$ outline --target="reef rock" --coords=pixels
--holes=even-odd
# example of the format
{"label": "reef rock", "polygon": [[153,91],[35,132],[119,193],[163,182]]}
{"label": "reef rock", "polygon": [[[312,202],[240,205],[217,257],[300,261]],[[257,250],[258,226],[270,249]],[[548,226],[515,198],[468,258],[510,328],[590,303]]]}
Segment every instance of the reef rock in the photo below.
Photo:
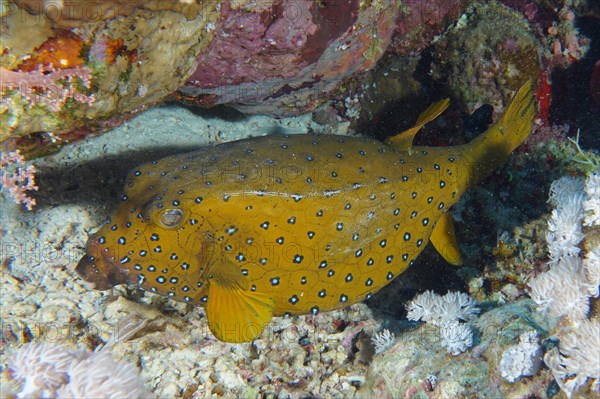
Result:
{"label": "reef rock", "polygon": [[[137,7],[132,3],[127,10],[102,11],[97,3],[85,3],[89,12],[97,5],[98,16],[87,19],[61,2],[43,2],[47,7],[41,8],[41,1],[3,2],[0,53],[1,100],[0,105],[0,140],[9,150],[18,147],[31,155],[32,150],[43,151],[46,146],[54,147],[63,142],[86,136],[93,132],[109,128],[151,105],[161,102],[181,85],[193,70],[194,60],[206,46],[212,36],[211,29],[220,17],[218,3],[193,4],[184,9],[178,1],[149,2],[148,7]],[[74,12],[70,17],[54,12]],[[161,5],[155,9],[149,9],[150,3]],[[75,25],[77,28],[65,29],[65,25]],[[117,2],[103,2],[103,7]]]}
{"label": "reef rock", "polygon": [[311,110],[334,94],[343,82],[358,73],[366,71],[375,65],[390,43],[398,10],[394,2],[383,0],[364,2],[349,0],[333,2],[315,2],[311,0],[260,1],[260,8],[248,1],[223,3],[221,9],[223,18],[215,28],[215,38],[204,52],[198,57],[196,70],[179,91],[181,98],[200,105],[230,104],[247,113],[264,113],[280,116],[297,115]]}
{"label": "reef rock", "polygon": [[539,371],[534,376],[513,384],[501,378],[502,371],[501,364],[504,353],[511,348],[523,332],[536,331],[543,336],[556,325],[556,319],[545,319],[535,311],[535,304],[530,300],[524,300],[488,311],[471,324],[476,332],[472,348],[456,357],[449,355],[442,345],[440,334],[436,329],[428,325],[424,325],[413,331],[396,334],[397,343],[387,351],[374,357],[366,381],[359,394],[365,396],[404,398],[460,398],[473,397],[494,399],[501,397],[528,397],[552,389],[552,376],[547,369]]}

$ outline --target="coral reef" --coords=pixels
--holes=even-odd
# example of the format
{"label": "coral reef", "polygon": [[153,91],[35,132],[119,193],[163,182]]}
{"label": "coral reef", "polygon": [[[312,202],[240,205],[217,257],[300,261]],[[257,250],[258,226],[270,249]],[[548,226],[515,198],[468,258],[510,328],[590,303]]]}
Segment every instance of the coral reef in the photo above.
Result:
{"label": "coral reef", "polygon": [[542,334],[555,326],[555,321],[543,317],[535,311],[535,304],[530,300],[523,300],[496,308],[482,314],[479,318],[472,321],[473,327],[479,332],[474,340],[472,349],[460,355],[460,360],[447,355],[447,351],[440,346],[440,338],[435,327],[425,324],[414,331],[407,329],[397,334],[397,344],[372,359],[364,387],[358,393],[359,397],[451,398],[477,397],[483,399],[494,399],[502,397],[525,397],[537,395],[544,391],[549,377],[549,371],[545,369],[541,370],[525,384],[512,384],[502,380],[500,367],[502,355],[510,348],[523,332],[536,331]]}
{"label": "coral reef", "polygon": [[[53,156],[36,160],[38,192],[25,192],[35,184],[33,179],[14,181],[26,208],[38,202],[33,212],[26,212],[7,195],[0,197],[2,317],[0,384],[2,398],[42,391],[70,396],[96,396],[100,385],[88,377],[98,368],[98,378],[121,369],[125,384],[133,384],[160,397],[281,397],[534,398],[600,398],[598,295],[600,284],[600,193],[597,155],[579,147],[577,126],[549,125],[557,81],[551,70],[565,68],[584,57],[589,43],[576,28],[581,11],[598,12],[598,6],[588,1],[539,0],[399,2],[394,34],[382,62],[363,80],[361,74],[374,64],[386,44],[370,34],[388,15],[359,30],[363,42],[349,46],[333,37],[355,37],[342,30],[366,15],[344,13],[359,2],[318,2],[330,10],[318,10],[306,2],[234,0],[223,11],[216,8],[222,2],[133,0],[97,2],[99,13],[88,19],[75,7],[70,15],[55,8],[71,2],[36,0],[0,0],[2,21],[0,130],[3,162],[23,153],[28,159],[58,145],[122,124],[106,135],[66,146]],[[212,340],[202,311],[121,286],[104,293],[89,291],[70,269],[82,255],[81,244],[108,212],[107,205],[118,195],[125,172],[135,165],[197,147],[276,131],[348,133],[348,118],[379,135],[395,132],[436,95],[460,97],[470,112],[489,102],[498,110],[518,80],[527,76],[539,79],[540,124],[502,172],[471,193],[453,210],[466,262],[456,273],[431,253],[425,254],[406,279],[369,303],[316,316],[277,318],[266,336],[252,344],[230,345]],[[203,79],[215,82],[207,96],[184,98],[196,104],[244,103],[252,113],[287,104],[284,113],[303,112],[330,98],[334,100],[311,115],[280,120],[232,113],[215,114],[163,105],[130,120],[129,116],[165,99],[195,71]],[[202,54],[224,55],[214,45],[218,33],[253,33],[235,26],[246,18],[271,33],[277,44],[261,42],[261,38],[236,37],[253,49],[264,49],[264,69],[256,70],[230,54],[232,62],[223,64]],[[316,55],[308,52],[312,27],[333,19],[342,23],[321,33],[339,47],[329,61],[335,84],[329,87],[327,77],[310,77]],[[141,315],[145,326],[128,345],[115,345],[114,321],[133,314]],[[438,292],[468,289],[484,311],[480,318],[477,303],[462,292],[446,296],[426,292],[410,302],[409,317],[426,323],[398,321],[403,317],[403,300],[432,287]],[[6,354],[27,352],[53,361],[26,363],[43,379],[32,379]],[[600,67],[596,65],[589,87],[599,107]],[[451,115],[438,121],[439,125],[461,127],[460,110],[450,110]],[[303,12],[294,24],[282,5],[295,3]],[[548,210],[544,200],[550,182],[562,175],[578,176],[554,183]],[[262,106],[259,99],[274,86],[278,95]],[[433,143],[454,142],[433,128]],[[35,172],[29,161],[11,178]],[[219,76],[216,67],[228,67],[228,76]],[[594,131],[581,127],[583,137],[593,137]],[[362,59],[351,59],[362,44]],[[298,66],[308,69],[294,81]],[[80,368],[66,368],[74,357]],[[9,193],[3,168],[3,192]],[[53,340],[44,346],[26,343]],[[72,348],[98,348],[96,353]],[[360,2],[368,7],[384,2]],[[381,10],[370,8],[372,19]],[[345,65],[334,65],[340,55]],[[527,291],[533,299],[522,300]]]}
{"label": "coral reef", "polygon": [[456,20],[465,9],[470,0],[460,0],[452,1],[440,0],[424,2],[417,0],[403,0],[400,5],[400,12],[396,24],[396,32],[390,45],[389,51],[399,55],[408,56],[413,56],[417,55],[430,43],[434,40],[435,36],[439,34]]}
{"label": "coral reef", "polygon": [[469,326],[464,324],[461,324],[457,321],[450,321],[442,325],[440,331],[442,341],[441,345],[446,348],[448,352],[454,356],[456,356],[464,352],[473,345],[473,333]]}
{"label": "coral reef", "polygon": [[447,348],[448,353],[456,356],[464,352],[473,345],[473,332],[468,325],[459,323],[459,320],[466,321],[470,321],[476,318],[480,311],[477,302],[471,298],[466,294],[458,292],[448,292],[445,296],[440,296],[431,291],[427,291],[415,297],[415,298],[406,305],[408,313],[407,318],[414,321],[424,321],[440,328],[440,333],[442,340],[441,345]]}
{"label": "coral reef", "polygon": [[578,391],[589,382],[593,391],[600,392],[600,322],[596,320],[584,320],[574,326],[561,330],[558,336],[560,340],[559,345],[551,349],[544,357],[544,361],[551,370],[561,389],[571,398],[574,392]]}
{"label": "coral reef", "polygon": [[451,92],[464,103],[469,114],[485,104],[493,105],[496,116],[518,88],[529,79],[537,82],[541,69],[541,57],[540,42],[525,16],[496,1],[471,3],[469,11],[444,35],[437,40],[433,53],[432,75],[435,80],[447,82]]}
{"label": "coral reef", "polygon": [[584,215],[583,226],[596,226],[600,225],[600,173],[592,173],[586,179],[584,188],[586,197],[585,201],[583,203]]}
{"label": "coral reef", "polygon": [[[594,183],[597,179],[595,174],[585,180],[575,177],[563,177],[555,181],[551,186],[549,202],[555,206],[549,219],[546,237],[550,259],[549,270],[540,274],[530,281],[531,297],[538,303],[540,311],[559,317],[566,315],[572,320],[582,320],[586,318],[589,312],[589,297],[598,290],[599,281],[593,277],[598,272],[586,270],[588,265],[595,269],[594,262],[580,259],[581,243],[585,237],[583,229],[583,223],[585,215],[595,212],[587,206],[593,207],[597,196],[586,198],[586,192],[595,193]],[[566,275],[570,283],[566,287],[563,283]],[[584,199],[587,205],[584,212]],[[556,295],[557,290],[561,295]]]}

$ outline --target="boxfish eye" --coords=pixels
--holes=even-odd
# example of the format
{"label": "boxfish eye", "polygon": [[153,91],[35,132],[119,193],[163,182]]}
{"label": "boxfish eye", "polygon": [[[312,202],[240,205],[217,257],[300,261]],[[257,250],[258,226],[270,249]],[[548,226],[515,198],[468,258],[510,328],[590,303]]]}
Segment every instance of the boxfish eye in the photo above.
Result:
{"label": "boxfish eye", "polygon": [[159,216],[159,220],[162,225],[167,228],[171,228],[176,227],[183,221],[184,215],[183,211],[179,209],[175,208],[173,209],[168,209],[161,212]]}

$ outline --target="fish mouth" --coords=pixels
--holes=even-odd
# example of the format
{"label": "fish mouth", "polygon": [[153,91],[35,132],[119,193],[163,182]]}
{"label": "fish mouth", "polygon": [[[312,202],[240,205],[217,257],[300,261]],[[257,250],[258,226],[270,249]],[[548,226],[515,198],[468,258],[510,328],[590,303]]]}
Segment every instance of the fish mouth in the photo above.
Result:
{"label": "fish mouth", "polygon": [[76,273],[87,282],[93,284],[93,288],[97,290],[106,290],[120,284],[129,284],[130,280],[130,276],[128,270],[106,258],[106,254],[98,248],[91,237],[86,246],[86,253],[81,259],[75,269]]}

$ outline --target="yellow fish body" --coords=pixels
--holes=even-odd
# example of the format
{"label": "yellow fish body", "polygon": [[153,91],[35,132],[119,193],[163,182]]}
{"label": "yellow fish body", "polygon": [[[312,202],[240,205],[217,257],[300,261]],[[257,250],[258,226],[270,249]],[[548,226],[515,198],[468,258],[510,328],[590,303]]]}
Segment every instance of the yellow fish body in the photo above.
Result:
{"label": "yellow fish body", "polygon": [[393,138],[386,145],[372,139],[325,135],[277,135],[243,140],[166,158],[143,165],[130,172],[119,208],[105,226],[91,236],[87,244],[87,252],[75,270],[99,290],[126,283],[178,300],[205,306],[210,329],[219,339],[231,342],[249,341],[259,336],[274,315],[316,313],[345,307],[368,298],[409,267],[430,240],[449,263],[460,264],[460,259],[448,211],[466,189],[493,171],[529,134],[534,111],[531,83],[522,86],[500,122],[467,145],[447,148],[412,147],[412,139],[418,129],[445,109],[448,101],[435,104],[423,113],[415,127]]}

